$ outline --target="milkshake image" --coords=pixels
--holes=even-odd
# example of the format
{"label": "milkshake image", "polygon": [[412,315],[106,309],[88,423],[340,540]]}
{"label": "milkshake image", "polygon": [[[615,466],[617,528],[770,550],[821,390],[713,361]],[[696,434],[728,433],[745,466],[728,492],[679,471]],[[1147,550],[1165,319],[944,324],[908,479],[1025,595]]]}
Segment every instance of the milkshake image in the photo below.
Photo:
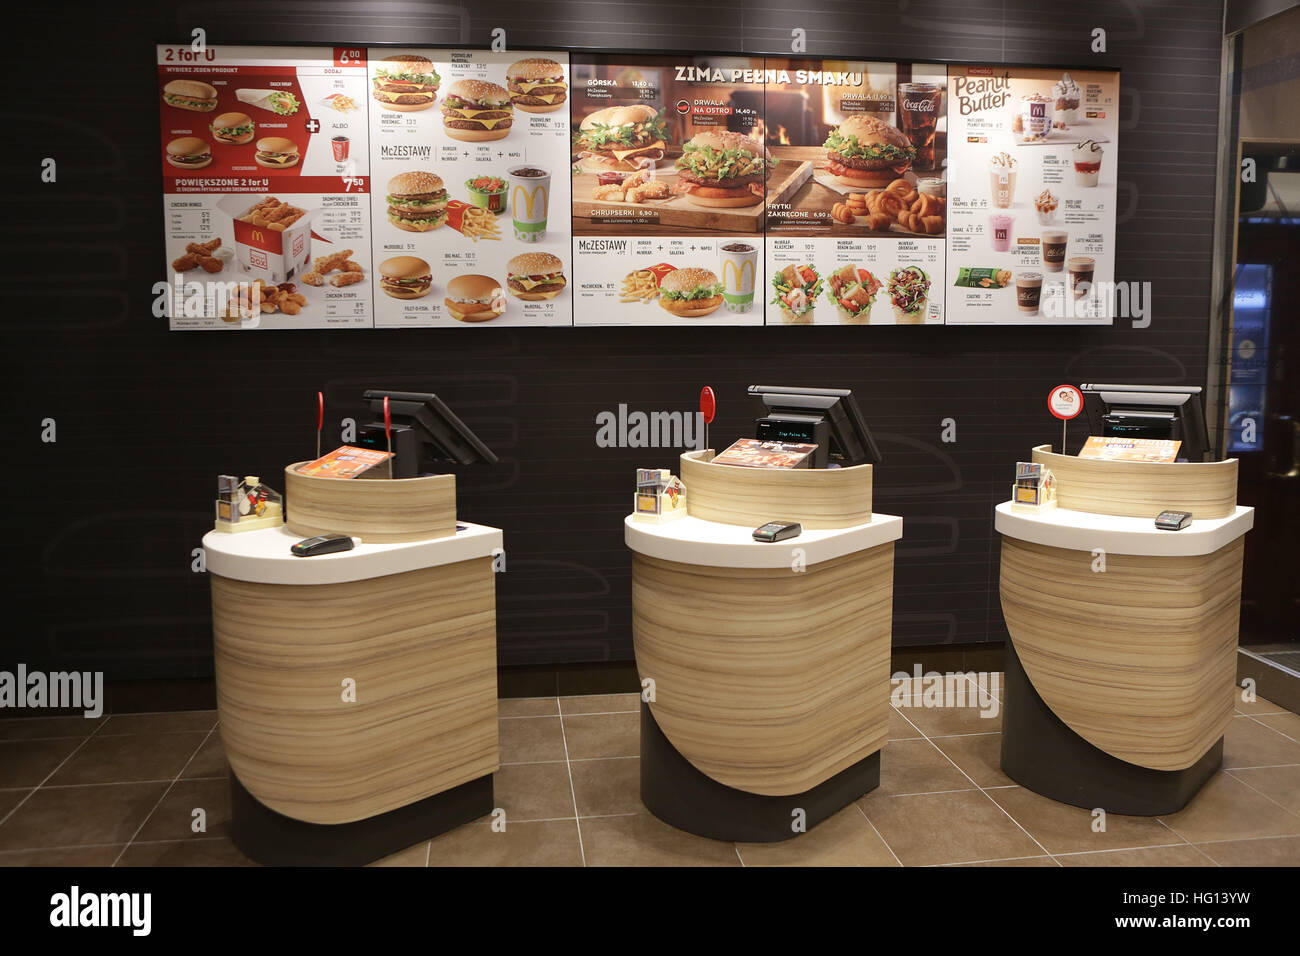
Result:
{"label": "milkshake image", "polygon": [[1040,93],[1036,92],[1021,98],[1020,115],[1025,140],[1043,139],[1052,129],[1052,99]]}
{"label": "milkshake image", "polygon": [[1068,239],[1068,233],[1063,230],[1044,230],[1041,239],[1041,250],[1043,266],[1048,272],[1060,272],[1064,268]]}
{"label": "milkshake image", "polygon": [[1011,208],[1014,202],[1018,163],[1016,159],[1006,152],[994,155],[990,161],[990,192],[993,206],[997,208]]}
{"label": "milkshake image", "polygon": [[997,252],[1010,252],[1011,232],[1015,218],[1002,212],[989,216],[990,241],[993,250]]}
{"label": "milkshake image", "polygon": [[1066,72],[1053,88],[1054,105],[1053,114],[1053,123],[1065,126],[1073,125],[1076,121],[1081,98],[1081,89]]}
{"label": "milkshake image", "polygon": [[1016,277],[1016,289],[1018,310],[1024,315],[1036,315],[1039,311],[1041,297],[1043,274],[1036,272],[1021,272]]}
{"label": "milkshake image", "polygon": [[1056,212],[1059,206],[1059,199],[1046,188],[1033,200],[1039,222],[1043,225],[1050,225],[1056,220]]}
{"label": "milkshake image", "polygon": [[1073,161],[1077,185],[1085,187],[1093,187],[1097,186],[1102,161],[1103,151],[1100,145],[1091,140],[1086,140],[1076,145],[1073,151]]}
{"label": "milkshake image", "polygon": [[1072,256],[1067,263],[1070,289],[1073,295],[1077,299],[1087,296],[1092,286],[1095,269],[1095,258],[1087,256]]}
{"label": "milkshake image", "polygon": [[538,242],[545,236],[549,201],[550,171],[536,167],[524,165],[507,168],[507,175],[515,238],[524,242]]}
{"label": "milkshake image", "polygon": [[753,243],[737,240],[723,244],[719,250],[722,291],[726,311],[734,313],[747,313],[753,308],[758,251]]}

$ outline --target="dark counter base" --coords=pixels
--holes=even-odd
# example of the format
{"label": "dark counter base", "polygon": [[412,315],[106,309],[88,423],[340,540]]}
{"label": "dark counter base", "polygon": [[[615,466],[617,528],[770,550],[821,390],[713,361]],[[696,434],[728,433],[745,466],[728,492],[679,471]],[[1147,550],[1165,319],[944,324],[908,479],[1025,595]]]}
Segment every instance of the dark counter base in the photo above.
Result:
{"label": "dark counter base", "polygon": [[265,806],[249,793],[232,772],[230,776],[231,794],[231,831],[233,842],[250,859],[269,866],[356,866],[375,861],[492,812],[493,806],[493,776],[487,775],[392,811],[350,823],[331,825],[309,823],[287,817]]}
{"label": "dark counter base", "polygon": [[1110,813],[1150,816],[1175,812],[1185,806],[1222,763],[1222,738],[1196,763],[1182,771],[1163,771],[1137,766],[1100,750],[1069,728],[1043,701],[1026,675],[1011,640],[1005,648],[1005,667],[1001,767],[1010,778],[1030,790],[1060,802],[1087,809],[1101,808]]}
{"label": "dark counter base", "polygon": [[657,725],[646,702],[641,702],[641,799],[654,816],[675,827],[708,838],[738,842],[767,843],[779,842],[800,835],[792,829],[794,809],[803,809],[808,830],[879,785],[880,755],[879,750],[806,792],[785,796],[758,795],[723,785],[703,774],[678,752]]}

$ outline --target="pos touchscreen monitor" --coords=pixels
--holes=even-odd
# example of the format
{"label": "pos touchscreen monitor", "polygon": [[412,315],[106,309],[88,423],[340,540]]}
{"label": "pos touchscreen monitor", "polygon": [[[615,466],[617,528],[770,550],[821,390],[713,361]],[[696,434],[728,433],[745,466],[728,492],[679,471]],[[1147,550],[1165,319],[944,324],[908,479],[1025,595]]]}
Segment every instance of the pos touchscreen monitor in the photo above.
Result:
{"label": "pos touchscreen monitor", "polygon": [[393,454],[392,478],[408,478],[434,471],[447,462],[465,465],[480,463],[495,464],[499,459],[435,394],[371,389],[362,394],[374,419],[358,429],[357,445],[381,451],[390,450],[384,423],[384,398],[388,399],[391,424],[391,442]]}
{"label": "pos touchscreen monitor", "polygon": [[1092,436],[1177,440],[1181,441],[1178,458],[1192,462],[1202,462],[1210,443],[1201,400],[1202,389],[1198,386],[1183,386],[1082,384],[1090,431]]}
{"label": "pos touchscreen monitor", "polygon": [[845,389],[750,385],[749,394],[754,397],[761,416],[756,421],[755,438],[766,441],[814,443],[818,446],[812,458],[812,467],[819,468],[880,463],[881,457],[851,390]]}

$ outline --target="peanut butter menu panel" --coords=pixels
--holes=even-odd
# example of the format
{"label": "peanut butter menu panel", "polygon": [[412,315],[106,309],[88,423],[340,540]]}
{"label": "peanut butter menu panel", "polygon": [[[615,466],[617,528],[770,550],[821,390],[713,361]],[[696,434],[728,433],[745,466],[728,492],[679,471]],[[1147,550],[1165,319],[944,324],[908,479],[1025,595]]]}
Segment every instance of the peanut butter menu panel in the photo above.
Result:
{"label": "peanut butter menu panel", "polygon": [[950,167],[947,278],[947,321],[951,324],[1110,324],[1115,316],[1114,266],[1117,175],[1119,74],[1114,72],[1006,69],[1001,67],[949,68]]}
{"label": "peanut butter menu panel", "polygon": [[159,164],[163,177],[168,315],[171,329],[330,328],[372,326],[372,276],[365,66],[359,52],[339,48],[209,47],[200,52],[187,45],[157,46],[160,125]]}
{"label": "peanut butter menu panel", "polygon": [[368,71],[371,160],[376,184],[370,209],[376,266],[375,325],[381,327],[567,326],[572,324],[569,141],[569,67],[567,53],[525,51],[508,53],[407,48],[376,48],[369,51]]}

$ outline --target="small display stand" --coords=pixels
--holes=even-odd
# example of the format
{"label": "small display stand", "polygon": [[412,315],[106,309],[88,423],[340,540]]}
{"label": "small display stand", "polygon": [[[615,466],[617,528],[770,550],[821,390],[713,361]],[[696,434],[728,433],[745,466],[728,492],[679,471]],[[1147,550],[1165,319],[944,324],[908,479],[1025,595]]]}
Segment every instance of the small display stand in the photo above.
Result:
{"label": "small display stand", "polygon": [[1057,506],[1056,485],[1055,477],[1050,470],[1040,463],[1030,462],[1018,462],[1016,468],[1016,480],[1013,487],[1011,502],[1013,511],[1028,513],[1038,513]]}
{"label": "small display stand", "polygon": [[633,515],[635,520],[658,523],[680,519],[687,514],[686,489],[681,480],[666,469],[638,469]]}
{"label": "small display stand", "polygon": [[283,496],[268,485],[262,484],[258,476],[247,476],[242,479],[228,475],[219,475],[218,480],[219,493],[215,505],[214,530],[229,533],[238,533],[280,526],[284,521]]}

